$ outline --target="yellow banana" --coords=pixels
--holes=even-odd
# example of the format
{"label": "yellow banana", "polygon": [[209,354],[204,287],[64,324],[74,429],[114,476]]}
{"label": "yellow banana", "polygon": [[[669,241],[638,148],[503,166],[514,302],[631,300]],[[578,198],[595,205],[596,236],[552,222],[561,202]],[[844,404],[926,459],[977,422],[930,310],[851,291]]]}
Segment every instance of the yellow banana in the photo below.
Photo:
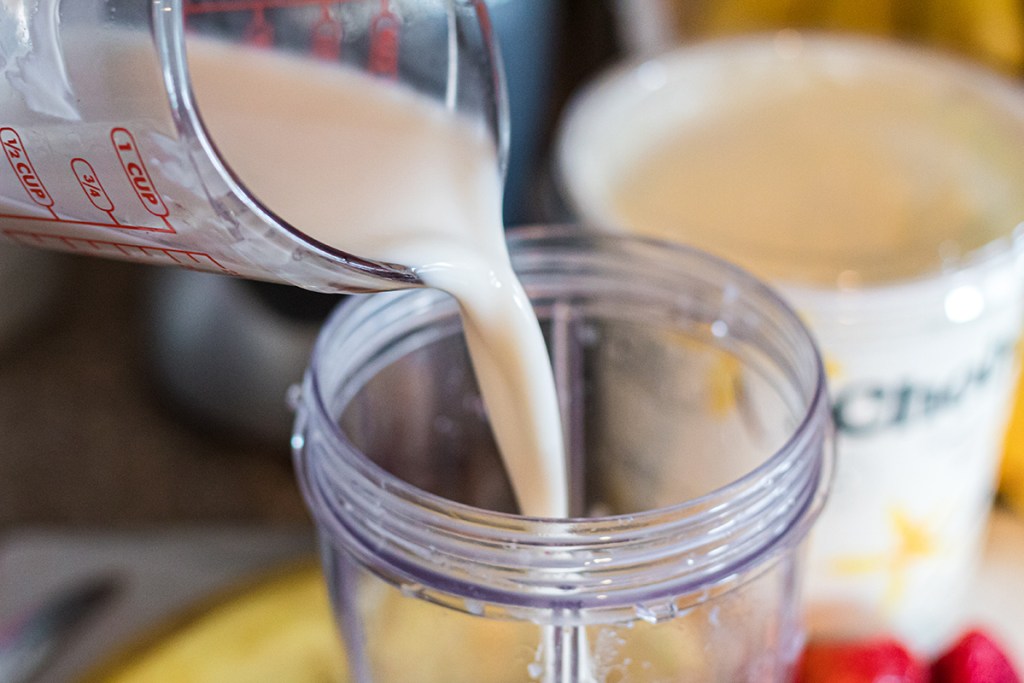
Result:
{"label": "yellow banana", "polygon": [[1024,514],[1024,376],[1021,377],[1005,441],[1004,457],[1001,470],[999,490],[1002,497],[1007,503],[1019,513]]}
{"label": "yellow banana", "polygon": [[805,4],[805,0],[709,0],[702,15],[704,24],[699,27],[699,32],[705,35],[711,36],[784,27],[793,24],[794,18]]}
{"label": "yellow banana", "polygon": [[1024,68],[1024,4],[1017,0],[706,0],[701,12],[685,14],[689,17],[699,16],[698,26],[687,27],[707,36],[790,27],[850,31],[912,39],[968,55],[995,68],[1017,74]]}
{"label": "yellow banana", "polygon": [[965,54],[992,67],[1013,73],[1017,73],[1024,62],[1024,12],[1018,0],[929,0],[927,12],[920,15],[923,23],[920,37],[926,42]]}
{"label": "yellow banana", "polygon": [[1019,69],[1024,59],[1024,12],[1018,0],[964,0],[973,9],[972,20],[969,25],[973,42],[980,54],[994,66],[1015,71]]}
{"label": "yellow banana", "polygon": [[893,30],[893,0],[828,0],[820,4],[820,26],[831,30],[860,32],[883,36],[890,35]]}

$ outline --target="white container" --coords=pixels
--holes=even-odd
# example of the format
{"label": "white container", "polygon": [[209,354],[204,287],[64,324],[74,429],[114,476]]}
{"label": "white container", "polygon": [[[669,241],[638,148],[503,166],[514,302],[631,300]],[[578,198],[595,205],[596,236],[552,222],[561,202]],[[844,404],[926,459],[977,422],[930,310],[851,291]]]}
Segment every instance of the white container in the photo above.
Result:
{"label": "white container", "polygon": [[1014,381],[1024,285],[1024,244],[1015,228],[1024,217],[1024,96],[1015,84],[948,58],[879,41],[782,33],[698,44],[609,73],[575,101],[561,131],[558,161],[568,200],[589,223],[689,242],[740,263],[773,282],[810,325],[822,348],[835,404],[839,454],[835,491],[813,541],[810,580],[813,626],[821,634],[894,633],[925,652],[941,647],[958,627],[960,601],[977,558]]}

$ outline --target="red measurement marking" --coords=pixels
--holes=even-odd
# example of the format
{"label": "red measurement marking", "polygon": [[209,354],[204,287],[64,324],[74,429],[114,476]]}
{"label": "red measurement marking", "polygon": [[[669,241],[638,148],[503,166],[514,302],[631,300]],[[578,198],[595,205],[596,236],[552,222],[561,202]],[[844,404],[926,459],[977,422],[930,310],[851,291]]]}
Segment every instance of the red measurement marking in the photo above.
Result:
{"label": "red measurement marking", "polygon": [[267,48],[273,46],[274,36],[274,28],[266,19],[263,9],[259,8],[255,12],[250,22],[245,31],[245,42],[252,46],[260,48]]}
{"label": "red measurement marking", "polygon": [[344,35],[344,26],[337,18],[333,17],[327,5],[322,5],[320,18],[312,28],[311,50],[314,56],[330,61],[335,61],[339,59]]}
{"label": "red measurement marking", "polygon": [[29,197],[37,204],[45,208],[55,217],[57,217],[53,210],[54,201],[42,182],[30,159],[19,134],[13,128],[5,127],[0,130],[0,142],[11,166]]}
{"label": "red measurement marking", "polygon": [[168,221],[169,211],[156,189],[143,160],[134,138],[128,130],[123,128],[114,128],[111,132],[111,139],[123,169],[132,186],[144,207],[152,214],[162,219],[170,232],[174,232]]}
{"label": "red measurement marking", "polygon": [[495,38],[489,9],[484,0],[473,0],[474,9],[477,16],[485,44],[494,46],[496,38]]}
{"label": "red measurement marking", "polygon": [[83,238],[74,238],[44,233],[19,230],[3,230],[4,235],[16,242],[26,245],[60,249],[65,251],[123,258],[148,263],[162,263],[168,265],[175,265],[193,270],[215,271],[230,275],[239,275],[217,261],[212,255],[202,252]]}
{"label": "red measurement marking", "polygon": [[71,168],[87,198],[97,209],[108,214],[112,222],[117,223],[112,213],[115,207],[111,199],[104,189],[95,171],[89,162],[81,158],[71,159]]}
{"label": "red measurement marking", "polygon": [[175,234],[177,232],[169,225],[157,227],[129,224],[114,222],[108,223],[95,221],[73,220],[50,216],[33,216],[18,214],[0,213],[0,220],[8,219],[22,221],[34,221],[46,223],[52,223],[109,228],[115,228],[125,230],[132,230],[157,233]]}
{"label": "red measurement marking", "polygon": [[401,23],[397,16],[389,11],[386,2],[382,2],[383,9],[374,19],[371,25],[371,39],[369,61],[369,68],[370,72],[379,76],[396,77],[398,68],[399,32]]}

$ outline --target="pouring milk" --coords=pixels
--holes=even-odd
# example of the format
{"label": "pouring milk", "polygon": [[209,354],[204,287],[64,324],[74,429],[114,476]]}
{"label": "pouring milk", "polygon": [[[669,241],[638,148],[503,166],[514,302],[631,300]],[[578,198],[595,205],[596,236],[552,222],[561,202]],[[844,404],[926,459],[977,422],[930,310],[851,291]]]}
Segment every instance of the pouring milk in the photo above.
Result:
{"label": "pouring milk", "polygon": [[509,261],[501,217],[501,185],[494,142],[482,125],[460,120],[434,102],[364,74],[281,54],[197,39],[189,44],[189,65],[201,117],[219,151],[234,172],[264,205],[308,236],[328,246],[412,268],[426,285],[448,292],[458,301],[472,361],[499,447],[522,513],[542,517],[568,517],[568,486],[561,425],[550,363],[537,319]]}

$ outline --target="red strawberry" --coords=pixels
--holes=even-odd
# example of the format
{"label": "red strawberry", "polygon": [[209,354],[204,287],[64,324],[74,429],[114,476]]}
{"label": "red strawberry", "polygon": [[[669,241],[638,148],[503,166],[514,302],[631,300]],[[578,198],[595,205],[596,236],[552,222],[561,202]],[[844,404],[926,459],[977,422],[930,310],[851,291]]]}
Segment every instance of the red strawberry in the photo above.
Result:
{"label": "red strawberry", "polygon": [[808,645],[801,661],[796,681],[800,683],[928,683],[928,671],[926,666],[917,660],[897,641],[888,638],[854,642],[815,642]]}
{"label": "red strawberry", "polygon": [[988,635],[978,630],[970,630],[932,665],[933,683],[1020,683],[1021,679],[1002,650]]}

